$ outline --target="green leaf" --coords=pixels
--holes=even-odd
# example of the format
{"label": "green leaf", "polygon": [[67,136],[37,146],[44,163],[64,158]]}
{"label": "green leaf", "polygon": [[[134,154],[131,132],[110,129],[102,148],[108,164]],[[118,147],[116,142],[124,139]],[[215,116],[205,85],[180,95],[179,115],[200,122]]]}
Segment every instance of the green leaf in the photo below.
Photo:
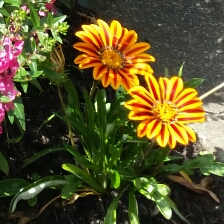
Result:
{"label": "green leaf", "polygon": [[0,170],[6,174],[7,176],[9,172],[9,166],[7,161],[4,155],[0,152]]}
{"label": "green leaf", "polygon": [[224,176],[224,163],[220,162],[213,162],[210,164],[208,164],[202,167],[200,167],[200,169],[202,172],[204,174],[208,172],[219,176]]}
{"label": "green leaf", "polygon": [[204,80],[205,79],[199,78],[194,78],[188,81],[189,82],[184,83],[184,88],[194,88],[201,84]]}
{"label": "green leaf", "polygon": [[23,168],[32,163],[38,159],[50,153],[56,152],[59,151],[65,150],[65,148],[63,147],[57,147],[53,148],[50,148],[40,151],[36,153],[31,157],[27,159],[23,162],[23,164],[22,168]]}
{"label": "green leaf", "polygon": [[26,126],[25,117],[24,107],[21,97],[16,97],[14,101],[14,112],[15,116],[18,120],[19,123],[21,127],[24,131],[26,130]]}
{"label": "green leaf", "polygon": [[37,202],[37,196],[34,197],[29,199],[28,198],[27,202],[29,206],[34,206]]}
{"label": "green leaf", "polygon": [[169,72],[168,68],[165,67],[165,69],[164,76],[168,78],[169,78]]}
{"label": "green leaf", "polygon": [[69,172],[70,172],[78,177],[83,180],[96,191],[102,193],[107,193],[107,191],[97,182],[92,178],[90,174],[78,167],[72,164],[64,164],[63,163],[62,168],[65,170]]}
{"label": "green leaf", "polygon": [[18,179],[17,178],[13,179],[8,179],[0,181],[0,197],[5,197],[12,196],[16,194],[23,188],[29,185],[30,183],[22,179]]}
{"label": "green leaf", "polygon": [[11,213],[15,211],[18,201],[23,200],[28,200],[34,197],[40,193],[43,190],[48,187],[50,187],[63,186],[68,184],[68,182],[65,178],[65,177],[60,175],[56,175],[54,176],[49,176],[41,179],[25,187],[16,194],[12,200],[10,204],[9,212],[11,212]]}
{"label": "green leaf", "polygon": [[48,13],[47,16],[47,23],[50,28],[52,27],[54,23],[53,22],[53,17],[51,13]]}
{"label": "green leaf", "polygon": [[53,22],[55,26],[62,23],[66,18],[68,16],[64,15],[62,16],[60,16],[53,19]]}
{"label": "green leaf", "polygon": [[29,8],[30,10],[30,14],[31,20],[34,26],[40,26],[40,19],[38,14],[36,10],[33,5],[34,4],[28,3]]}
{"label": "green leaf", "polygon": [[1,95],[0,98],[0,102],[5,103],[7,103],[11,101],[9,98],[3,95]]}
{"label": "green leaf", "polygon": [[184,63],[183,63],[178,72],[178,77],[182,77],[182,75]]}
{"label": "green leaf", "polygon": [[61,195],[63,199],[66,199],[70,197],[74,194],[77,189],[77,188],[82,186],[82,182],[81,181],[77,179],[77,181],[75,182],[71,182],[62,189]]}
{"label": "green leaf", "polygon": [[138,217],[138,206],[136,198],[133,190],[131,188],[129,191],[129,201],[128,210],[128,214],[130,221],[131,224],[138,224],[140,223]]}
{"label": "green leaf", "polygon": [[118,172],[114,170],[112,170],[109,172],[109,176],[111,183],[112,184],[110,184],[112,188],[118,189],[120,187],[120,183],[121,181],[120,176]]}
{"label": "green leaf", "polygon": [[62,44],[62,40],[59,34],[59,32],[52,29],[51,31],[52,35],[54,38],[56,40],[60,43]]}
{"label": "green leaf", "polygon": [[12,6],[16,6],[19,7],[21,3],[21,0],[4,0],[5,3],[8,3],[12,5]]}

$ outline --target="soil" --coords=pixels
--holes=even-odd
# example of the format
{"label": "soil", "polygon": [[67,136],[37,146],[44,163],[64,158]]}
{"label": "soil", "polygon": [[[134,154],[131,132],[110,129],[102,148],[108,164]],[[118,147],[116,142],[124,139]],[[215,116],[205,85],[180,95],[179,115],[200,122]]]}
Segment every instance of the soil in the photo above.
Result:
{"label": "soil", "polygon": [[[15,178],[20,178],[32,181],[32,176],[36,173],[42,177],[54,174],[63,174],[61,166],[63,163],[72,162],[71,156],[65,151],[60,151],[50,155],[47,155],[25,168],[21,169],[22,162],[37,152],[44,149],[57,146],[61,146],[62,141],[68,141],[67,130],[63,122],[56,118],[51,120],[42,126],[41,125],[53,112],[61,110],[56,87],[52,85],[46,80],[40,80],[41,85],[45,92],[41,92],[32,86],[29,87],[27,95],[23,93],[22,98],[24,103],[27,125],[27,129],[25,134],[21,141],[15,144],[8,144],[5,140],[8,134],[9,138],[18,137],[18,130],[8,122],[6,127],[4,127],[4,133],[0,136],[1,142],[1,151],[8,161],[10,168],[10,174],[7,176],[0,172],[0,179]],[[113,197],[103,196],[91,196],[80,198],[73,204],[62,206],[62,200],[59,198],[50,204],[37,218],[31,219],[31,217],[37,216],[42,207],[52,199],[60,195],[60,191],[48,189],[41,192],[38,196],[38,201],[35,206],[31,207],[24,201],[19,201],[16,212],[12,215],[7,213],[10,202],[12,198],[0,198],[0,223],[3,224],[25,223],[25,217],[30,218],[29,224],[43,224],[47,223],[62,224],[92,224],[103,223],[105,212]],[[214,192],[220,200],[219,204],[206,193],[202,194],[194,192],[183,186],[173,182],[167,179],[163,181],[171,188],[171,198],[176,204],[182,215],[187,218],[190,224],[224,224],[224,178],[212,176],[213,181],[210,186],[210,190]],[[91,70],[86,70],[82,73],[75,67],[73,61],[78,53],[71,47],[77,39],[73,36],[73,32],[79,29],[81,24],[90,22],[88,18],[77,13],[63,8],[60,10],[66,10],[70,27],[68,33],[64,38],[63,48],[66,61],[66,69],[68,70],[81,98],[81,93],[84,88],[89,90],[92,82]],[[174,212],[171,220],[166,220],[159,212],[156,208],[154,203],[138,194],[137,199],[139,203],[139,216],[141,224],[181,224],[183,223]],[[180,147],[171,152],[176,155],[182,155],[184,160],[196,157],[203,148],[199,142],[184,147]],[[117,224],[129,224],[127,212],[127,200],[124,196],[119,202],[117,218]],[[197,183],[204,177],[198,170],[191,178]],[[75,11],[91,16],[93,12],[78,6]],[[107,94],[113,94],[113,90],[109,89]]]}

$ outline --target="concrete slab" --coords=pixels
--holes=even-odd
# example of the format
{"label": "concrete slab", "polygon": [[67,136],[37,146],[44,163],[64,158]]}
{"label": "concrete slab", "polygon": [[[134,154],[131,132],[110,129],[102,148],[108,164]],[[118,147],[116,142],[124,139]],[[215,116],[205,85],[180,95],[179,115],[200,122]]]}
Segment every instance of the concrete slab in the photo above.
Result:
{"label": "concrete slab", "polygon": [[[166,67],[170,70],[170,75],[175,75],[183,62],[185,62],[183,73],[183,78],[186,80],[196,77],[204,78],[204,81],[198,89],[200,95],[223,82],[224,82],[224,75],[223,73],[224,67],[224,5],[223,0],[218,0],[214,1],[208,0],[137,0],[106,0],[108,1],[97,0],[97,12],[100,18],[108,22],[114,19],[119,20],[121,24],[129,29],[134,29],[139,35],[139,41],[146,41],[151,44],[151,48],[149,52],[156,58],[156,63],[152,64],[156,76],[160,76],[164,74],[164,68]],[[202,124],[195,124],[194,127],[197,132],[202,143],[207,150],[215,153],[219,161],[224,161],[224,92],[222,90],[204,100],[207,117],[207,121]]]}

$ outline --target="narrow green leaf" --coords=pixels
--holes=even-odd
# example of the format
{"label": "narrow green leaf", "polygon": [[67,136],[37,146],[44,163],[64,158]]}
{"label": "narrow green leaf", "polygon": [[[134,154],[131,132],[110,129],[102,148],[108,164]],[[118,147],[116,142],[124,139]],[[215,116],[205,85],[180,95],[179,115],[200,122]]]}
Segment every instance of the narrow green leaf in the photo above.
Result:
{"label": "narrow green leaf", "polygon": [[130,221],[131,224],[138,224],[140,223],[138,217],[138,206],[136,198],[133,190],[131,190],[133,189],[129,190],[129,201],[128,210],[128,214]]}
{"label": "narrow green leaf", "polygon": [[165,72],[164,76],[168,78],[169,78],[169,72],[168,68],[165,67],[165,71],[164,74]]}
{"label": "narrow green leaf", "polygon": [[121,181],[119,173],[115,170],[113,170],[109,172],[109,176],[111,183],[111,187],[117,189],[120,187],[120,183]]}
{"label": "narrow green leaf", "polygon": [[20,190],[21,189],[29,185],[30,183],[22,179],[18,179],[16,178],[14,179],[8,179],[0,181],[0,197],[3,197],[12,196],[18,193]]}
{"label": "narrow green leaf", "polygon": [[7,176],[9,172],[9,166],[7,161],[4,155],[0,152],[0,170],[6,174]]}
{"label": "narrow green leaf", "polygon": [[53,148],[50,148],[40,151],[37,153],[36,153],[31,157],[25,160],[22,167],[23,168],[37,160],[42,157],[50,153],[56,152],[58,151],[67,150],[63,147],[57,147]]}
{"label": "narrow green leaf", "polygon": [[184,88],[194,88],[201,84],[204,80],[205,79],[199,78],[194,78],[188,81],[189,82],[184,83]]}
{"label": "narrow green leaf", "polygon": [[51,13],[48,13],[47,16],[47,23],[50,28],[52,27],[54,23],[53,22],[53,17]]}
{"label": "narrow green leaf", "polygon": [[28,3],[29,8],[30,10],[30,14],[31,20],[34,26],[40,26],[40,19],[38,14],[36,10],[33,5],[34,4]]}
{"label": "narrow green leaf", "polygon": [[15,115],[18,120],[19,124],[20,124],[22,129],[25,130],[26,130],[26,126],[25,117],[24,107],[21,97],[16,97],[14,101],[14,113]]}
{"label": "narrow green leaf", "polygon": [[107,191],[97,182],[92,178],[90,174],[78,167],[72,164],[64,164],[63,163],[62,168],[65,170],[72,173],[78,177],[83,180],[96,191],[102,193],[107,193]]}
{"label": "narrow green leaf", "polygon": [[180,68],[178,72],[178,76],[181,77],[182,77],[182,75],[184,63],[183,63]]}

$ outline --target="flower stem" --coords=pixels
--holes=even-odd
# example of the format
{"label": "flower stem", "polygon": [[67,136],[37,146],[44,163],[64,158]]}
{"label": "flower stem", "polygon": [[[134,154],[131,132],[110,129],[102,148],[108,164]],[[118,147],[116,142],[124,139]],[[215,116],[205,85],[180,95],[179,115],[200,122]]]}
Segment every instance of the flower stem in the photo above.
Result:
{"label": "flower stem", "polygon": [[72,147],[75,148],[75,144],[74,142],[73,135],[70,123],[68,117],[65,106],[62,96],[60,87],[61,86],[57,85],[57,89],[60,102],[65,116],[68,130],[68,133]]}
{"label": "flower stem", "polygon": [[204,94],[198,98],[202,99],[201,100],[212,94],[223,87],[224,87],[224,82],[222,83],[209,91]]}
{"label": "flower stem", "polygon": [[89,93],[89,97],[90,95],[91,99],[99,83],[99,81],[95,81],[94,79],[93,84]]}
{"label": "flower stem", "polygon": [[136,167],[134,168],[139,168],[144,160],[148,155],[153,147],[155,146],[155,142],[156,142],[154,138],[150,141],[152,142],[149,144],[148,145],[147,149],[145,150],[141,158],[136,162],[134,166]]}

